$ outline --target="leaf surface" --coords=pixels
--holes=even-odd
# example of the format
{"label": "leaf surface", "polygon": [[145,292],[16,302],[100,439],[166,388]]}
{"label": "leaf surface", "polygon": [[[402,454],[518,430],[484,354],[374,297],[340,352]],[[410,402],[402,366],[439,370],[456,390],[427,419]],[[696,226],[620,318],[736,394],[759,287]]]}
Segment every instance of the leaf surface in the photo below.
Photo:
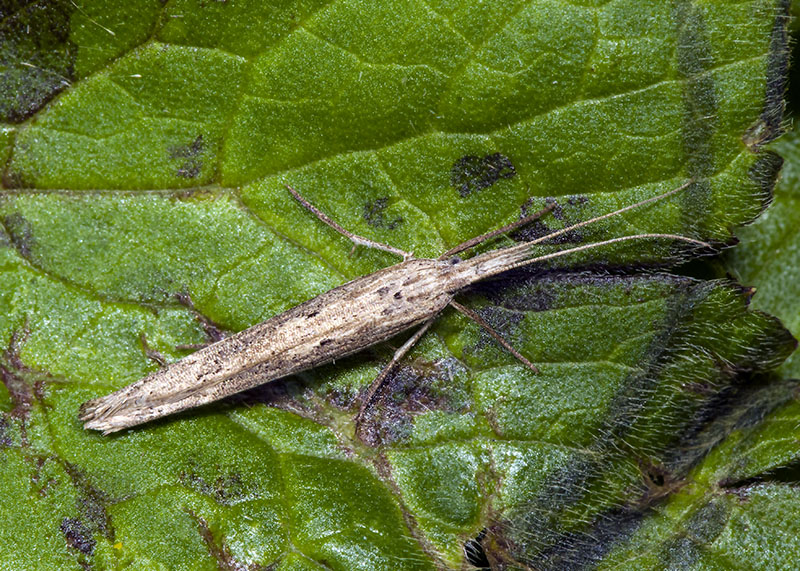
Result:
{"label": "leaf surface", "polygon": [[[560,568],[611,562],[654,523],[646,515],[654,504],[668,510],[695,486],[709,486],[720,441],[734,450],[716,462],[743,480],[791,458],[790,445],[770,429],[791,409],[794,386],[771,375],[795,344],[778,320],[747,308],[750,292],[729,281],[699,281],[662,271],[694,253],[680,241],[641,240],[561,258],[473,288],[461,297],[542,370],[535,376],[460,315],[447,312],[391,378],[359,435],[352,424],[361,394],[393,352],[389,344],[237,397],[108,438],[83,431],[76,415],[80,403],[131,383],[158,366],[149,356],[179,359],[185,346],[248,327],[346,281],[396,262],[389,253],[357,249],[298,205],[283,188],[289,183],[348,229],[428,257],[555,201],[554,214],[483,249],[509,245],[619,208],[695,180],[686,192],[566,235],[540,252],[645,232],[675,233],[722,245],[732,243],[734,228],[755,218],[769,198],[781,160],[762,146],[779,133],[786,48],[785,7],[780,1],[714,2],[334,2],[116,2],[99,1],[13,4],[2,13],[3,63],[0,146],[4,163],[0,216],[0,334],[6,348],[0,361],[0,559],[16,569],[51,568],[400,569],[459,568],[474,564]],[[756,489],[753,504],[775,498],[791,509],[791,490]],[[753,417],[752,438],[736,449],[737,431]],[[720,491],[722,506],[734,514],[736,503]],[[751,466],[728,469],[737,453]],[[760,441],[775,451],[750,452]],[[685,501],[708,502],[703,491]]]}

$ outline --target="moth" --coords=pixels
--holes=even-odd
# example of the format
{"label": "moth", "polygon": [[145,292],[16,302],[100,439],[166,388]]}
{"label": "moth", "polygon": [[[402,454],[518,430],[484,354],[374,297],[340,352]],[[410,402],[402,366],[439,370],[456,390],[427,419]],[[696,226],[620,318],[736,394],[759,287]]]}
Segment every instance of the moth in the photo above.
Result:
{"label": "moth", "polygon": [[348,232],[291,188],[286,187],[298,201],[321,220],[351,240],[354,248],[359,245],[376,248],[402,256],[403,261],[344,284],[254,326],[209,345],[113,393],[84,403],[78,415],[86,428],[111,433],[187,409],[206,404],[264,383],[325,364],[387,340],[414,326],[421,326],[397,351],[367,391],[356,419],[357,425],[374,399],[383,381],[396,364],[426,332],[442,310],[450,305],[478,322],[504,347],[533,371],[538,370],[475,313],[454,300],[457,293],[471,284],[513,269],[570,254],[631,240],[668,240],[685,242],[704,249],[713,250],[711,244],[682,235],[649,233],[622,236],[534,256],[535,246],[586,226],[666,198],[690,187],[695,181],[690,180],[677,188],[608,213],[557,230],[536,239],[462,259],[457,254],[499,235],[523,226],[551,211],[555,203],[520,220],[464,242],[436,258],[417,258],[411,253]]}

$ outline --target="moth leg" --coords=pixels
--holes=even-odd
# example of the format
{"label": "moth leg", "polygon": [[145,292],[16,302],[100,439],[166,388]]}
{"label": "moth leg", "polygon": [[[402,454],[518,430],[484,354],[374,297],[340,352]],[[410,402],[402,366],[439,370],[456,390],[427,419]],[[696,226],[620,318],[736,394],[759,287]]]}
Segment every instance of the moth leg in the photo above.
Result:
{"label": "moth leg", "polygon": [[493,328],[479,314],[455,301],[451,301],[450,305],[463,314],[474,321],[486,331],[503,347],[527,367],[536,374],[540,372],[538,368],[520,353]]}
{"label": "moth leg", "polygon": [[413,253],[404,251],[395,247],[365,238],[348,231],[312,204],[288,184],[286,187],[296,200],[323,222],[353,242],[354,247],[361,245],[385,251],[402,257],[404,261],[414,258]]}
{"label": "moth leg", "polygon": [[163,367],[167,366],[168,362],[166,358],[158,351],[150,347],[148,343],[147,338],[143,331],[140,335],[140,340],[146,357],[151,360],[158,364],[159,366]]}
{"label": "moth leg", "polygon": [[201,325],[209,341],[205,343],[180,345],[175,348],[182,349],[199,349],[216,342],[228,336],[228,333],[197,309],[194,304],[188,291],[184,291],[175,293],[175,297],[180,304],[185,306],[193,312],[197,320]]}
{"label": "moth leg", "polygon": [[419,340],[427,331],[435,320],[438,314],[426,321],[395,353],[393,357],[371,384],[363,400],[359,411],[354,420],[357,431],[366,413],[375,399],[384,382],[395,366]]}
{"label": "moth leg", "polygon": [[514,230],[531,222],[543,216],[555,208],[557,202],[551,202],[542,209],[521,219],[476,237],[470,239],[452,248],[443,254],[439,259],[446,259],[454,255],[479,244],[498,235]]}

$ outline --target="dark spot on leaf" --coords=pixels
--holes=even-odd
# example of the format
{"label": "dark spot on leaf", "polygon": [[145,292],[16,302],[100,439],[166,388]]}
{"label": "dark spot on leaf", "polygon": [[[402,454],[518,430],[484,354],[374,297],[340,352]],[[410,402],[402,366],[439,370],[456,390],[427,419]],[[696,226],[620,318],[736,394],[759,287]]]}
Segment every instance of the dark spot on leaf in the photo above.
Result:
{"label": "dark spot on leaf", "polygon": [[70,547],[77,550],[86,555],[92,555],[96,542],[92,536],[91,529],[79,519],[73,518],[63,518],[60,529]]}
{"label": "dark spot on leaf", "polygon": [[[402,440],[408,437],[412,429],[414,413],[433,410],[463,410],[471,399],[470,395],[463,391],[463,385],[454,381],[464,369],[462,364],[456,359],[445,359],[434,363],[418,360],[410,366],[402,366],[388,375],[381,389],[375,396],[372,406],[366,410],[359,432],[360,439],[369,446],[378,446]],[[354,403],[361,403],[362,399],[356,399]]]}
{"label": "dark spot on leaf", "polygon": [[32,116],[57,94],[69,85],[74,76],[74,64],[78,50],[70,40],[70,19],[75,6],[70,2],[50,2],[45,0],[40,2],[4,4],[0,11],[0,35],[2,42],[0,53],[0,97],[0,122],[19,123]]}
{"label": "dark spot on leaf", "polygon": [[[524,314],[519,312],[505,310],[501,308],[490,306],[477,310],[477,313],[498,333],[507,341],[512,342],[515,331],[524,318]],[[484,328],[480,327],[480,336],[478,342],[472,350],[477,352],[487,345],[496,347],[501,351],[505,352],[505,350]]]}
{"label": "dark spot on leaf", "polygon": [[8,447],[12,445],[13,441],[9,432],[10,426],[8,418],[4,414],[0,419],[0,447]]}
{"label": "dark spot on leaf", "polygon": [[88,477],[76,466],[67,462],[62,462],[63,467],[70,477],[75,487],[80,490],[81,495],[78,499],[78,506],[83,524],[92,533],[102,533],[108,540],[113,540],[113,528],[105,506],[110,500],[106,493],[93,485]]}
{"label": "dark spot on leaf", "polygon": [[319,311],[313,311],[306,314],[306,318],[312,318],[318,315],[319,313]]}
{"label": "dark spot on leaf", "polygon": [[767,58],[766,83],[766,90],[763,108],[758,121],[747,130],[743,138],[745,145],[753,152],[758,152],[765,145],[775,139],[783,133],[784,99],[787,88],[790,50],[788,29],[790,8],[791,1],[783,0],[780,6],[775,8],[775,13],[771,36],[770,47]]}
{"label": "dark spot on leaf", "polygon": [[490,563],[483,547],[482,542],[486,535],[486,529],[483,529],[476,537],[465,542],[464,551],[467,561],[471,565],[479,569],[490,569]]}
{"label": "dark spot on leaf", "polygon": [[717,128],[718,108],[718,100],[714,76],[710,71],[717,65],[704,19],[704,11],[696,4],[681,2],[675,4],[673,19],[678,24],[679,36],[677,43],[677,66],[679,75],[683,78],[683,101],[684,107],[682,127],[684,154],[688,167],[688,174],[695,179],[702,179],[712,175],[715,167],[713,138]]}
{"label": "dark spot on leaf", "polygon": [[[544,221],[537,219],[512,233],[511,236],[515,241],[531,241],[547,235],[555,231],[546,225]],[[546,242],[550,244],[559,244],[580,243],[584,241],[584,234],[578,230],[572,230]],[[565,217],[563,206],[557,202],[551,212],[552,217],[562,222],[566,225],[572,223]],[[580,196],[567,198],[567,203],[571,206],[581,206],[589,202],[587,197]],[[522,208],[522,217],[528,216],[531,212],[532,202],[528,201]],[[551,204],[555,200],[548,199],[547,202]]]}
{"label": "dark spot on leaf", "polygon": [[324,346],[331,343],[334,340],[330,339],[325,339],[321,341],[320,341],[319,345],[322,346]]}
{"label": "dark spot on leaf", "polygon": [[[534,220],[520,229],[516,230],[510,234],[510,237],[516,241],[522,242],[536,240],[553,232],[545,223],[540,220]],[[557,240],[553,240],[553,243],[557,243]]]}
{"label": "dark spot on leaf", "polygon": [[388,293],[390,288],[387,286],[381,286],[377,291],[377,292],[380,297],[384,297]]}
{"label": "dark spot on leaf", "polygon": [[363,214],[363,218],[370,226],[384,228],[391,230],[395,228],[404,221],[402,217],[397,217],[390,221],[386,219],[384,212],[388,205],[388,197],[382,197],[375,200],[364,205]]}
{"label": "dark spot on leaf", "polygon": [[223,474],[218,475],[214,480],[210,481],[199,474],[200,468],[196,462],[190,462],[189,469],[180,471],[179,478],[181,484],[200,493],[213,498],[219,503],[225,505],[230,505],[242,500],[255,497],[255,495],[243,481],[240,475],[235,473]]}
{"label": "dark spot on leaf", "polygon": [[456,161],[451,168],[450,183],[459,193],[462,198],[466,197],[475,192],[490,187],[500,180],[512,178],[516,175],[516,170],[510,159],[501,153],[493,153],[482,158],[474,155],[466,155]]}
{"label": "dark spot on leaf", "polygon": [[552,308],[555,297],[554,293],[546,287],[540,287],[538,288],[532,288],[528,291],[523,292],[516,289],[510,291],[506,289],[488,288],[485,290],[488,298],[496,304],[501,304],[505,307],[522,311],[527,311],[536,312],[547,311]]}
{"label": "dark spot on leaf", "polygon": [[203,165],[202,156],[204,152],[204,143],[202,134],[197,136],[195,140],[187,145],[182,145],[168,148],[169,159],[182,161],[176,172],[176,176],[189,179],[197,178],[200,174]]}
{"label": "dark spot on leaf", "polygon": [[2,219],[2,223],[8,235],[11,242],[20,255],[27,259],[30,259],[32,247],[34,243],[32,226],[28,220],[19,213],[14,213],[6,216]]}
{"label": "dark spot on leaf", "polygon": [[784,162],[781,156],[771,151],[762,151],[748,171],[749,178],[758,185],[760,191],[761,203],[761,211],[765,210],[772,201],[774,189]]}
{"label": "dark spot on leaf", "polygon": [[589,201],[588,197],[584,196],[572,196],[567,199],[567,203],[572,206],[581,205],[587,204]]}
{"label": "dark spot on leaf", "polygon": [[398,291],[393,295],[394,299],[402,299],[402,292],[400,291]]}

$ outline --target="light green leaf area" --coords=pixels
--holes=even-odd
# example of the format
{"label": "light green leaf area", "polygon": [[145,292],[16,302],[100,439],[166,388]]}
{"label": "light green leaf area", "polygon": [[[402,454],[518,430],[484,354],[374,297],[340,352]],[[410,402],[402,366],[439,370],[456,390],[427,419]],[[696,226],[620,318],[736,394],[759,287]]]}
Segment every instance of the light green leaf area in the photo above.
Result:
{"label": "light green leaf area", "polygon": [[[479,247],[485,250],[532,238],[692,183],[670,197],[566,234],[536,251],[546,253],[639,232],[680,234],[720,246],[731,243],[737,227],[756,218],[770,195],[781,160],[761,147],[779,132],[786,45],[784,3],[777,0],[722,1],[330,2],[71,1],[12,5],[2,14],[0,264],[0,560],[15,569],[458,569],[476,565],[545,568],[609,563],[656,523],[644,517],[658,504],[669,522],[685,521],[672,505],[708,502],[707,488],[734,518],[780,517],[766,509],[743,514],[719,480],[753,478],[794,461],[790,437],[781,438],[781,423],[791,423],[794,386],[771,375],[795,346],[778,320],[748,308],[749,291],[730,281],[701,281],[662,273],[697,250],[679,239],[640,239],[569,255],[480,284],[459,296],[541,370],[534,375],[461,314],[448,310],[389,379],[358,432],[352,423],[365,391],[403,338],[233,398],[111,436],[84,431],[76,416],[79,404],[128,384],[191,351],[188,347],[251,326],[360,275],[397,262],[389,253],[359,248],[305,211],[284,189],[289,183],[347,229],[430,258],[467,239],[554,203],[553,212],[523,230]],[[749,488],[753,506],[792,505],[791,489]]]}

